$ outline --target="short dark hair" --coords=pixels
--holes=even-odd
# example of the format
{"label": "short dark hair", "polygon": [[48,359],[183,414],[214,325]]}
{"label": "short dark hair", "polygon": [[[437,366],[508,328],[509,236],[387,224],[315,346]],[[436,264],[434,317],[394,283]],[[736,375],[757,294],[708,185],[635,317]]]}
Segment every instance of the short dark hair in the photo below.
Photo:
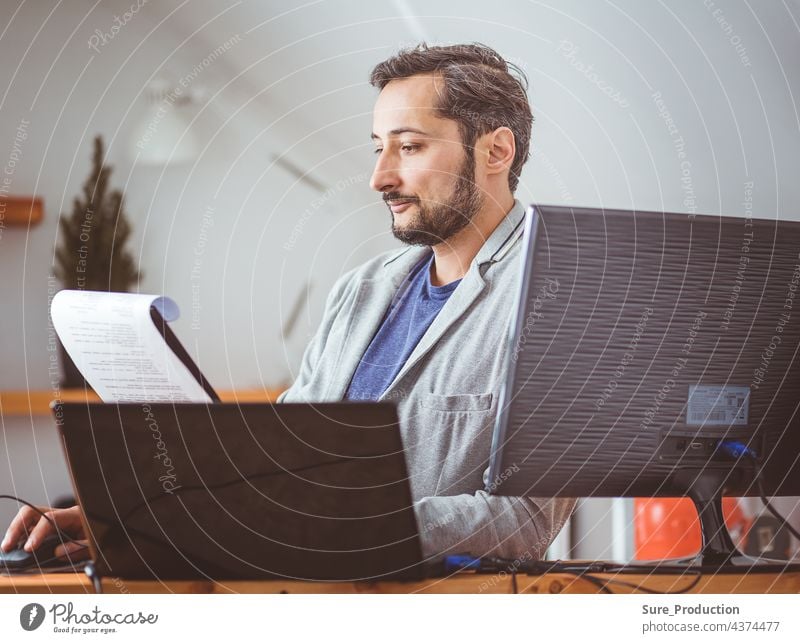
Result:
{"label": "short dark hair", "polygon": [[527,78],[519,67],[506,61],[493,49],[480,43],[446,46],[428,46],[422,43],[415,47],[404,50],[375,66],[370,75],[370,84],[382,90],[390,81],[427,73],[440,73],[444,81],[444,90],[436,107],[442,116],[458,123],[464,145],[470,154],[474,154],[474,146],[478,137],[505,125],[513,132],[516,148],[508,179],[511,192],[516,190],[522,168],[529,156],[531,130],[533,118],[527,95]]}

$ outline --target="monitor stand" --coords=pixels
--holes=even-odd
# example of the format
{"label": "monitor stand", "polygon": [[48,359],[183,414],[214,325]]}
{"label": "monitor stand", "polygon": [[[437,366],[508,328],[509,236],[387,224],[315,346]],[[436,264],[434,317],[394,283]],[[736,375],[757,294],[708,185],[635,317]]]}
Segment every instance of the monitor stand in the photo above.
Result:
{"label": "monitor stand", "polygon": [[685,489],[686,494],[691,498],[699,515],[702,539],[702,550],[694,557],[637,563],[637,565],[651,565],[656,568],[683,568],[688,572],[694,570],[713,573],[761,573],[796,572],[800,571],[800,562],[792,562],[781,560],[746,556],[740,552],[732,540],[725,524],[722,508],[722,490],[731,471],[708,469],[700,471],[679,471],[674,478],[674,482]]}

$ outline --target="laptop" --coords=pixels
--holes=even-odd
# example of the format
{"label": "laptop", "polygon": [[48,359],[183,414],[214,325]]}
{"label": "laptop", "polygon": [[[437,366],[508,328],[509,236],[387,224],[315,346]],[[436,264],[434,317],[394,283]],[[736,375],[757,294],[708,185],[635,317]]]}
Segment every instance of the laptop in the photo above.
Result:
{"label": "laptop", "polygon": [[76,495],[83,509],[92,556],[98,575],[139,579],[285,579],[335,581],[421,577],[422,557],[396,409],[389,403],[344,402],[315,404],[167,404],[126,403],[112,404],[54,403],[52,409],[60,432]]}

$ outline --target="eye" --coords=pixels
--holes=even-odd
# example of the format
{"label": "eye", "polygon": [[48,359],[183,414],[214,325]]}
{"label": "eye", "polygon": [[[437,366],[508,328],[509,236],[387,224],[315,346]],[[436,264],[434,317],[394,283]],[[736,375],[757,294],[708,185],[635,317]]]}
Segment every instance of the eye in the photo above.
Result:
{"label": "eye", "polygon": [[401,146],[401,148],[404,152],[410,153],[415,151],[419,149],[420,148],[420,144],[405,144]]}
{"label": "eye", "polygon": [[379,154],[383,151],[382,148],[376,148],[373,152],[375,155]]}

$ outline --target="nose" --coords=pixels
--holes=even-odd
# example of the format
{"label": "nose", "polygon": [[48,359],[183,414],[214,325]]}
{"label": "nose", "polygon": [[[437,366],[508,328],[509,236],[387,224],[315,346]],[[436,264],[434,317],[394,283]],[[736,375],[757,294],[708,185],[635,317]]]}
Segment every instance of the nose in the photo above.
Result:
{"label": "nose", "polygon": [[370,181],[370,186],[374,191],[384,192],[397,191],[399,186],[400,182],[396,159],[384,150],[378,156]]}

